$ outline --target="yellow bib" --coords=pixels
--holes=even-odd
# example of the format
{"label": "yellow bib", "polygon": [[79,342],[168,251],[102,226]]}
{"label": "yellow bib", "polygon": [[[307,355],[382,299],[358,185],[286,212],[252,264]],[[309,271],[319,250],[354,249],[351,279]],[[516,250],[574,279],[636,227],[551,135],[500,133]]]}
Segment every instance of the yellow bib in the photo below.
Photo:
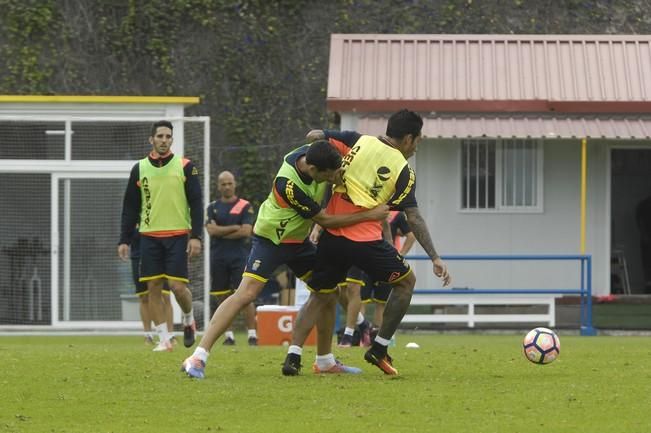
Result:
{"label": "yellow bib", "polygon": [[154,167],[146,156],[139,164],[142,204],[139,232],[144,233],[166,231],[187,230],[191,228],[191,220],[189,207],[185,193],[185,178],[182,158],[175,154],[169,163],[161,167]]}
{"label": "yellow bib", "polygon": [[345,193],[355,205],[367,208],[372,208],[380,204],[387,203],[395,193],[396,184],[399,174],[408,163],[400,151],[384,143],[376,137],[362,135],[348,153],[343,158],[342,165],[343,171],[343,185],[336,186],[335,191]]}

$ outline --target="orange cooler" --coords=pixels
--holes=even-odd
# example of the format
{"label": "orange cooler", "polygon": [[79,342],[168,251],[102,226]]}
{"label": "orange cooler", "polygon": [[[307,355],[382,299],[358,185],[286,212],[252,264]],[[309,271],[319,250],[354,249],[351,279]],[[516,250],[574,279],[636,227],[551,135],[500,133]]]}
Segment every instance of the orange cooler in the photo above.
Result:
{"label": "orange cooler", "polygon": [[[258,345],[276,345],[291,344],[291,338],[295,320],[300,307],[296,306],[265,305],[257,307],[256,312]],[[316,345],[316,330],[314,327],[306,340],[305,345]]]}

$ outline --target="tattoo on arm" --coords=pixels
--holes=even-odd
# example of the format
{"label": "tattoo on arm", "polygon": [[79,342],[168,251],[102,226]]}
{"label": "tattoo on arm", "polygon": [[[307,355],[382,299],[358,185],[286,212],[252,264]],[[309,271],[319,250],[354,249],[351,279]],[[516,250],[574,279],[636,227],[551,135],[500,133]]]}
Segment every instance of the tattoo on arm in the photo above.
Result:
{"label": "tattoo on arm", "polygon": [[428,255],[433,259],[435,259],[439,257],[435,249],[426,223],[422,217],[417,207],[409,207],[405,211],[409,224],[416,239]]}

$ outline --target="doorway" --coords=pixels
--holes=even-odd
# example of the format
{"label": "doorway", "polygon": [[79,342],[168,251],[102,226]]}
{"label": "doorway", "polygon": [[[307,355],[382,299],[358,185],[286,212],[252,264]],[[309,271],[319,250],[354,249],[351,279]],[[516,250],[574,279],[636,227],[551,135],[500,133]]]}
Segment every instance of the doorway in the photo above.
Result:
{"label": "doorway", "polygon": [[[611,154],[611,294],[651,294],[651,149],[633,148],[613,148]],[[648,232],[648,237],[642,234]]]}

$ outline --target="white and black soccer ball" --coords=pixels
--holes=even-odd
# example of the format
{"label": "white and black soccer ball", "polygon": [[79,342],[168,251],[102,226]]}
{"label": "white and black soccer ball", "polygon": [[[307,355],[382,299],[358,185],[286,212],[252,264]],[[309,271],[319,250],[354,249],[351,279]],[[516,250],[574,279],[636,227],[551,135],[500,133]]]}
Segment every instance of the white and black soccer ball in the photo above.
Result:
{"label": "white and black soccer ball", "polygon": [[560,353],[560,341],[555,332],[547,328],[539,327],[528,332],[524,338],[523,345],[524,356],[530,361],[536,364],[549,364],[559,357]]}

